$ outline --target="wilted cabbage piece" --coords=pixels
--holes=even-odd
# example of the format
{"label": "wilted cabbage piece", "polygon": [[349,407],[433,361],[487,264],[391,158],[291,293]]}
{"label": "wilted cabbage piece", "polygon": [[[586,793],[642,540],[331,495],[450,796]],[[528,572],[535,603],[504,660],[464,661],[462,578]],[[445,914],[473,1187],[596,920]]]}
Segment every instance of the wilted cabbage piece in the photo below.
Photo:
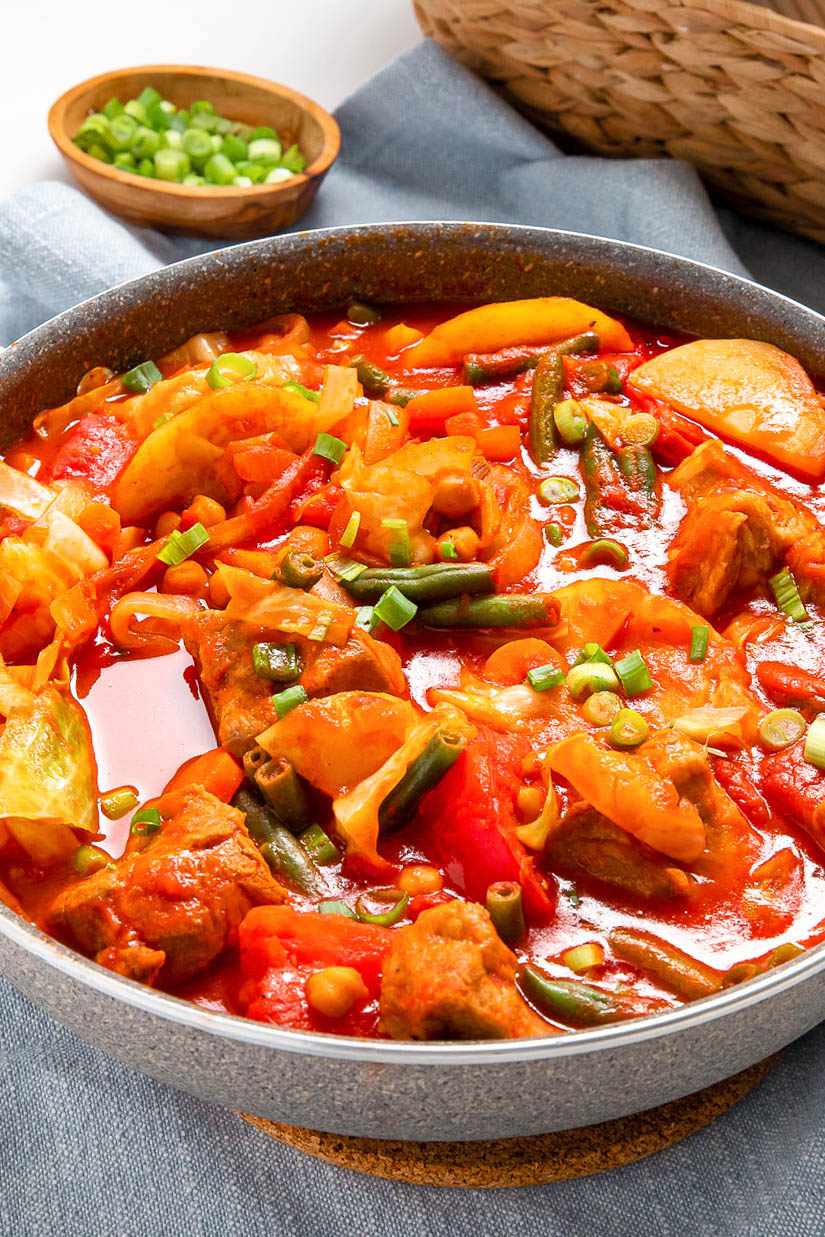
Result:
{"label": "wilted cabbage piece", "polygon": [[0,737],[0,819],[5,820],[10,830],[37,862],[46,862],[76,845],[68,831],[70,827],[92,833],[97,830],[96,769],[90,734],[84,713],[76,702],[49,685],[37,694],[19,695],[8,715]]}

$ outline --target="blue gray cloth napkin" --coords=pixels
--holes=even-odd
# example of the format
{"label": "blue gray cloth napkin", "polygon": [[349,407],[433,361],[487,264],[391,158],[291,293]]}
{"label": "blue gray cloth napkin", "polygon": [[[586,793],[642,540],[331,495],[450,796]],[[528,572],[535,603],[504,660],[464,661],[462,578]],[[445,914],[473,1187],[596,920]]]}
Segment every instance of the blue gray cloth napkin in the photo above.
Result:
{"label": "blue gray cloth napkin", "polygon": [[[0,981],[0,1234],[154,1237],[158,1234],[263,1237],[373,1237],[492,1233],[569,1237],[707,1234],[819,1237],[825,1229],[825,1027],[791,1046],[764,1085],[709,1129],[645,1162],[596,1178],[516,1191],[439,1191],[372,1180],[316,1162],[273,1142],[228,1112],[207,1106],[118,1065],[65,1031]],[[825,309],[825,250],[713,208],[693,169],[679,163],[566,157],[478,80],[426,43],[388,67],[339,110],[344,153],[301,227],[413,219],[466,219],[554,226],[644,243],[753,277],[821,310]],[[26,188],[0,207],[0,343],[8,341],[87,296],[212,245],[123,226],[61,182]]]}

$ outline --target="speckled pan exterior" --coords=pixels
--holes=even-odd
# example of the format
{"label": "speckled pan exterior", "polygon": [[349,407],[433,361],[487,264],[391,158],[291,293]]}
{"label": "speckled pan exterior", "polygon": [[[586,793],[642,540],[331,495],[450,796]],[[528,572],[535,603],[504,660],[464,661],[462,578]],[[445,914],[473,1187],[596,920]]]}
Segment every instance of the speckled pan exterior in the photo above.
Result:
{"label": "speckled pan exterior", "polygon": [[[771,1054],[825,1018],[825,947],[821,946],[762,977],[672,1012],[629,1023],[543,1040],[466,1044],[416,1044],[371,1042],[284,1030],[204,1011],[105,971],[52,941],[0,905],[0,970],[14,985],[82,1037],[127,1064],[201,1098],[283,1122],[327,1131],[390,1139],[469,1140],[526,1135],[585,1125],[644,1110],[705,1087]],[[22,434],[38,411],[71,396],[82,373],[97,363],[121,369],[173,347],[197,331],[245,325],[285,310],[314,310],[341,305],[354,295],[378,301],[503,299],[553,293],[569,295],[673,329],[709,336],[741,335],[772,341],[797,355],[813,375],[825,377],[825,319],[802,306],[717,270],[640,247],[575,234],[498,225],[421,223],[309,232],[247,244],[187,261],[94,298],[39,328],[0,355],[0,445]]]}

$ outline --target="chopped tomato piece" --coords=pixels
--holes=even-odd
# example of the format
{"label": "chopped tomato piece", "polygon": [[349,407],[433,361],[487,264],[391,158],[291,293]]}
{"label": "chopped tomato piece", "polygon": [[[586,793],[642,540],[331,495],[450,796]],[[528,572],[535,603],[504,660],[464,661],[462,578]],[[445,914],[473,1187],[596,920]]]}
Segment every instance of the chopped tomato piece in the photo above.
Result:
{"label": "chopped tomato piece", "polygon": [[126,426],[112,416],[92,413],[84,416],[64,438],[62,444],[53,459],[49,472],[52,480],[68,478],[84,478],[96,489],[104,489],[110,486],[136,450],[138,444],[130,437]]}

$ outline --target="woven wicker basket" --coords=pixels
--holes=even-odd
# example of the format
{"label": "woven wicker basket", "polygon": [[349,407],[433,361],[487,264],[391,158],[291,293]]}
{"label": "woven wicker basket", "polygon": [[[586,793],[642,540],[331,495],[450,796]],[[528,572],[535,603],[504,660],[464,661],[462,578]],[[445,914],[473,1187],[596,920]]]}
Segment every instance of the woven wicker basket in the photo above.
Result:
{"label": "woven wicker basket", "polygon": [[503,87],[514,102],[545,127],[567,135],[592,150],[606,155],[674,156],[694,163],[708,182],[744,210],[825,243],[825,27],[824,0],[775,0],[782,13],[739,0],[414,0],[421,28],[460,60]]}

